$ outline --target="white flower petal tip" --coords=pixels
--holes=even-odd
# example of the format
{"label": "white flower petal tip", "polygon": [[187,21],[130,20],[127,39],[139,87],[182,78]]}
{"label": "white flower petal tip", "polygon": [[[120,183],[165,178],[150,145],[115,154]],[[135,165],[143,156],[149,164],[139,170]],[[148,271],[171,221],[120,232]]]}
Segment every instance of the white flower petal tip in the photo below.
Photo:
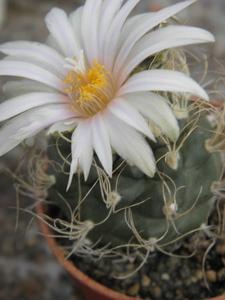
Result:
{"label": "white flower petal tip", "polygon": [[[208,31],[207,31],[203,29],[201,29],[202,33],[202,40],[205,40],[205,42],[215,42],[215,36]],[[200,30],[200,28],[197,29]]]}
{"label": "white flower petal tip", "polygon": [[171,141],[175,141],[178,137],[180,131],[177,119],[176,119],[174,114],[169,106],[163,97],[157,94],[150,92],[136,92],[138,93],[133,93],[125,95],[125,99],[143,115],[153,126],[153,132],[156,137],[162,134],[162,133],[167,135]]}
{"label": "white flower petal tip", "polygon": [[200,97],[204,99],[208,100],[208,95],[200,85],[195,81],[187,75],[177,71],[155,69],[157,70],[148,70],[137,73],[131,76],[117,92],[116,97],[122,97],[126,94],[135,92],[139,92],[153,90],[157,91],[180,92],[184,92],[192,94]]}
{"label": "white flower petal tip", "polygon": [[[0,46],[0,51],[8,56],[0,62],[0,75],[22,77],[24,80],[9,82],[4,89],[8,101],[0,105],[1,114],[0,121],[7,121],[0,131],[0,140],[2,144],[0,155],[4,154],[24,140],[31,141],[33,136],[45,128],[47,134],[58,132],[69,132],[71,136],[71,161],[70,172],[67,189],[72,185],[73,174],[82,169],[85,181],[88,177],[93,161],[93,153],[97,155],[102,166],[106,173],[111,177],[113,168],[112,153],[112,148],[124,159],[135,165],[149,177],[153,177],[156,171],[156,165],[153,153],[145,137],[155,141],[157,134],[154,129],[165,135],[171,140],[175,140],[179,134],[179,127],[176,119],[168,103],[154,91],[179,92],[188,93],[207,100],[208,96],[202,88],[193,80],[180,72],[162,69],[154,70],[137,71],[136,67],[148,57],[170,48],[186,45],[214,41],[214,37],[207,31],[186,26],[168,26],[153,30],[158,25],[194,2],[195,0],[184,1],[166,8],[156,13],[151,13],[130,17],[130,13],[140,0],[87,0],[83,7],[79,8],[68,17],[64,11],[58,8],[54,8],[47,14],[45,21],[50,34],[46,45],[34,42],[19,41],[6,43]],[[152,123],[153,131],[149,128],[148,123]]]}
{"label": "white flower petal tip", "polygon": [[137,165],[144,174],[151,178],[153,178],[155,176],[156,170],[156,166],[155,159],[152,158],[154,157],[146,157],[145,162],[145,166],[144,168],[143,164],[138,165],[137,163]]}

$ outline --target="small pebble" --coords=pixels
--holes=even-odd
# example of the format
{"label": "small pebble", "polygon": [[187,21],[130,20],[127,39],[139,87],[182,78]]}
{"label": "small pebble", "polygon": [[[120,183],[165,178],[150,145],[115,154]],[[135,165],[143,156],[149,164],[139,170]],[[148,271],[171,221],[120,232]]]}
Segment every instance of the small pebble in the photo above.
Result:
{"label": "small pebble", "polygon": [[183,281],[177,278],[175,278],[174,285],[175,288],[182,287],[183,285]]}
{"label": "small pebble", "polygon": [[121,281],[121,285],[124,287],[127,287],[132,285],[134,281],[131,277],[127,277],[129,278],[125,278],[125,279]]}
{"label": "small pebble", "polygon": [[216,252],[220,254],[224,254],[225,252],[225,243],[218,243],[216,246]]}
{"label": "small pebble", "polygon": [[223,265],[225,266],[225,257],[222,257],[221,260]]}
{"label": "small pebble", "polygon": [[148,287],[150,285],[151,281],[151,280],[148,276],[144,274],[145,275],[142,275],[141,281],[141,285],[144,287]]}
{"label": "small pebble", "polygon": [[216,272],[213,270],[207,270],[205,273],[206,280],[210,282],[216,282],[217,278]]}
{"label": "small pebble", "polygon": [[203,278],[203,271],[201,269],[197,269],[195,273],[195,277],[199,280]]}
{"label": "small pebble", "polygon": [[225,268],[222,268],[222,270],[221,268],[217,274],[219,282],[220,281],[225,281]]}
{"label": "small pebble", "polygon": [[140,287],[139,283],[136,283],[132,285],[128,288],[127,293],[128,294],[132,296],[134,296],[138,294]]}
{"label": "small pebble", "polygon": [[195,276],[191,276],[190,279],[192,283],[196,283],[199,279]]}
{"label": "small pebble", "polygon": [[186,265],[183,265],[181,269],[180,270],[180,275],[182,279],[185,279],[190,277],[191,276],[191,272],[190,268]]}
{"label": "small pebble", "polygon": [[162,293],[161,289],[157,286],[153,286],[155,287],[150,287],[150,288],[149,290],[153,298],[160,299],[161,299]]}
{"label": "small pebble", "polygon": [[164,272],[161,276],[162,280],[168,281],[169,279],[170,281],[170,277],[169,274],[165,273]]}
{"label": "small pebble", "polygon": [[126,269],[130,271],[134,270],[134,264],[130,263],[129,262],[126,266]]}
{"label": "small pebble", "polygon": [[189,278],[188,278],[184,280],[185,286],[190,286],[192,283],[191,277]]}
{"label": "small pebble", "polygon": [[166,300],[167,299],[174,299],[174,295],[173,292],[169,291],[165,293]]}

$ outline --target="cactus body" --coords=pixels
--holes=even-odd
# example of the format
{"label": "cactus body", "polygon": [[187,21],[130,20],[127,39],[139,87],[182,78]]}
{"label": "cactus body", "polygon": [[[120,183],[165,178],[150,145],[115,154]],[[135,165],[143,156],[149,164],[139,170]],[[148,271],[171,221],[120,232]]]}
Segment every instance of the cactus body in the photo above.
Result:
{"label": "cactus body", "polygon": [[[199,117],[194,127],[192,120],[199,113],[195,111],[189,119],[179,121],[181,133],[176,145],[182,143],[176,168],[172,168],[165,162],[165,158],[168,153],[168,146],[161,140],[151,144],[157,164],[157,173],[154,178],[150,178],[145,175],[135,166],[131,166],[122,160],[118,155],[114,153],[114,167],[115,171],[112,178],[105,177],[110,188],[106,192],[101,192],[101,185],[98,180],[99,174],[96,166],[92,166],[88,180],[84,181],[82,173],[75,174],[70,189],[66,192],[68,175],[54,169],[54,163],[49,165],[48,174],[55,176],[56,182],[49,190],[49,198],[60,207],[69,223],[78,224],[88,221],[93,224],[85,237],[98,247],[114,247],[126,245],[134,245],[150,249],[155,244],[162,246],[176,243],[189,233],[199,229],[207,223],[208,216],[214,202],[215,197],[211,188],[212,184],[220,178],[222,166],[221,155],[217,152],[211,153],[205,149],[205,142],[212,137],[211,126],[206,115]],[[70,149],[70,143],[62,139],[50,138],[48,153],[50,162],[63,162],[59,155],[59,149],[62,156],[69,159]],[[103,199],[114,196],[118,198],[113,208],[113,202],[107,206]],[[69,171],[69,164],[64,164],[64,172]],[[101,167],[96,158],[96,164]],[[75,212],[72,218],[71,211]]]}

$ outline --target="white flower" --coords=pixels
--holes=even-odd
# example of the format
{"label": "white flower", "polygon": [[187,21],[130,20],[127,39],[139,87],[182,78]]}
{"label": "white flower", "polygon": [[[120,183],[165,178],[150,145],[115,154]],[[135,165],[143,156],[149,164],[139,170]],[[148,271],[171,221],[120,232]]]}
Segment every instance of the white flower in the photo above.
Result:
{"label": "white flower", "polygon": [[16,76],[26,78],[22,80],[9,82],[4,87],[4,92],[8,100],[0,105],[0,121],[9,120],[0,132],[0,138],[1,144],[0,155],[6,153],[25,139],[33,136],[43,129],[48,128],[46,133],[72,131],[72,143],[71,147],[72,159],[68,187],[79,164],[87,179],[95,150],[107,174],[112,175],[112,146],[120,156],[136,165],[146,174],[151,177],[155,172],[155,161],[151,149],[143,136],[156,140],[148,125],[149,121],[159,127],[161,131],[173,141],[179,136],[179,129],[177,121],[165,99],[152,91],[186,92],[207,99],[207,95],[197,83],[187,76],[177,71],[159,69],[155,70],[147,70],[130,75],[135,68],[146,58],[162,50],[177,46],[198,43],[210,42],[214,40],[213,36],[208,32],[202,29],[185,26],[173,25],[154,30],[152,29],[196,0],[186,1],[171,6],[155,13],[147,13],[128,18],[131,11],[140,0],[129,0],[122,5],[123,0],[87,0],[84,6],[79,8],[68,17],[65,12],[57,8],[53,8],[47,16],[45,21],[50,32],[47,45],[34,42],[19,41],[6,43],[0,46],[0,51],[7,55],[5,59],[0,62],[0,75]]}

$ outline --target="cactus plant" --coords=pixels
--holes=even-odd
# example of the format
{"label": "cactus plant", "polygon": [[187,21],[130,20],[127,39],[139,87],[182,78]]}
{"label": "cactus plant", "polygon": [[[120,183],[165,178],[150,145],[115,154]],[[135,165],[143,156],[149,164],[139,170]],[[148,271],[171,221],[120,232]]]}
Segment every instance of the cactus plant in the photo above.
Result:
{"label": "cactus plant", "polygon": [[[214,130],[209,120],[207,111],[190,103],[190,112],[187,118],[179,120],[181,132],[175,144],[158,138],[156,143],[148,141],[153,150],[154,156],[157,163],[157,171],[154,177],[150,178],[133,165],[121,158],[118,154],[114,153],[113,158],[113,174],[111,178],[105,173],[96,155],[87,181],[81,172],[77,172],[74,176],[70,189],[66,191],[68,181],[70,149],[70,142],[62,138],[52,136],[49,140],[48,155],[50,162],[48,170],[48,174],[55,179],[48,192],[48,197],[58,205],[65,216],[64,221],[58,221],[61,225],[59,231],[66,234],[73,243],[71,249],[82,253],[89,248],[90,255],[92,244],[94,256],[98,248],[115,249],[126,247],[153,251],[155,247],[167,246],[171,244],[177,244],[190,233],[206,228],[208,217],[216,198],[212,185],[220,180],[222,172],[222,157],[220,152],[211,152],[205,145],[212,139]],[[69,233],[63,230],[70,228]],[[99,256],[105,251],[99,252]],[[67,139],[71,138],[68,134]]]}

